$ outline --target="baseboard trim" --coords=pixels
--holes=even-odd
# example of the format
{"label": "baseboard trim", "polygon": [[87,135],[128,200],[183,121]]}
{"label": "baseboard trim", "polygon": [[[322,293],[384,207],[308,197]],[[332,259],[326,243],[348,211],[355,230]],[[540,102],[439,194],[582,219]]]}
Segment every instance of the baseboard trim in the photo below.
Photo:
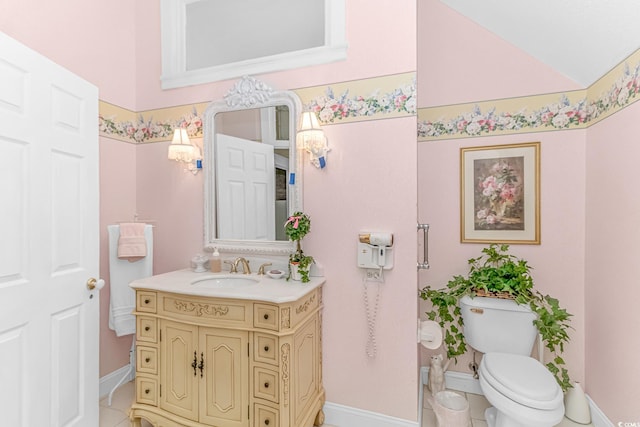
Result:
{"label": "baseboard trim", "polygon": [[[107,396],[129,370],[131,366],[128,364],[100,378],[99,383],[99,394],[100,400]],[[131,381],[134,377],[133,372],[130,372],[128,376],[127,381]]]}
{"label": "baseboard trim", "polygon": [[325,416],[325,424],[338,427],[417,427],[417,421],[410,421],[360,409],[350,407],[330,402],[326,402],[323,409]]}
{"label": "baseboard trim", "polygon": [[600,409],[592,399],[587,395],[586,395],[589,405],[591,413],[592,423],[595,427],[614,427],[614,425],[606,416]]}

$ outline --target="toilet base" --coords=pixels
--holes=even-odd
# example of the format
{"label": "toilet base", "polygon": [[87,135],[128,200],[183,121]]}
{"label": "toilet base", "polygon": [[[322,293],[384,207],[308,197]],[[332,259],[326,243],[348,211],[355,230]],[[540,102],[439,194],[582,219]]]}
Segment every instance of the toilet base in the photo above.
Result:
{"label": "toilet base", "polygon": [[[485,410],[485,419],[488,427],[535,427],[535,425],[527,424],[523,424],[498,411],[495,407],[490,407]],[[564,426],[561,422],[557,427]],[[593,426],[591,425],[586,425],[585,427]]]}
{"label": "toilet base", "polygon": [[531,427],[524,424],[522,424],[514,420],[503,413],[499,412],[495,407],[488,407],[485,412],[485,419],[489,427]]}

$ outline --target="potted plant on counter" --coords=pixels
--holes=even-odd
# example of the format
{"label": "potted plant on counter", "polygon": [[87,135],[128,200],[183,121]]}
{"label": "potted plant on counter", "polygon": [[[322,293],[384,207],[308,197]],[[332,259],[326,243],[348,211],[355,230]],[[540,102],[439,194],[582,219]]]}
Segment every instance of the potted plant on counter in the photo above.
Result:
{"label": "potted plant on counter", "polygon": [[560,306],[558,300],[534,290],[533,280],[530,274],[531,269],[526,260],[520,259],[508,252],[509,246],[505,244],[499,245],[493,244],[481,250],[483,255],[468,260],[469,272],[466,277],[459,275],[452,278],[444,289],[433,289],[428,285],[419,292],[420,297],[432,303],[432,308],[426,312],[429,320],[437,321],[443,329],[447,356],[454,359],[466,352],[467,348],[463,333],[463,325],[459,300],[466,295],[472,297],[481,296],[512,299],[519,304],[528,305],[537,316],[534,323],[542,337],[544,345],[554,356],[546,365],[564,391],[572,387],[564,361],[561,356],[565,345],[569,340],[570,314]]}
{"label": "potted plant on counter", "polygon": [[296,243],[296,248],[294,252],[289,255],[289,278],[295,280],[299,280],[305,283],[310,281],[309,275],[310,267],[314,260],[313,256],[305,255],[301,246],[301,241],[310,231],[311,222],[309,216],[303,213],[298,211],[288,218],[285,224],[285,232],[288,238]]}

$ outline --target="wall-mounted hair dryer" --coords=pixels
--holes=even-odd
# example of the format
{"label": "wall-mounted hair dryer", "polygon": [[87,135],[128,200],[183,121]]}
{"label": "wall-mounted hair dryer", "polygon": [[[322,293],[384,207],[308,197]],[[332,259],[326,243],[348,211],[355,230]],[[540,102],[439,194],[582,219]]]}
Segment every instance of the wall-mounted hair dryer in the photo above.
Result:
{"label": "wall-mounted hair dryer", "polygon": [[391,269],[393,266],[393,234],[380,232],[363,232],[359,234],[358,251],[358,267],[362,268],[381,269]]}

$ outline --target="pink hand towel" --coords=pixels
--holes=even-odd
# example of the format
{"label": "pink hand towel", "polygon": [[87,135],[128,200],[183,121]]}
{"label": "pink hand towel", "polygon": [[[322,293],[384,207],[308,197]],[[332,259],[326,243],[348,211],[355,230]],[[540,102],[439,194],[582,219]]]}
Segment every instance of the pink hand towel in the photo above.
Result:
{"label": "pink hand towel", "polygon": [[144,232],[146,223],[121,223],[120,228],[117,254],[119,259],[127,259],[130,261],[139,259],[145,257],[147,254],[147,247]]}

